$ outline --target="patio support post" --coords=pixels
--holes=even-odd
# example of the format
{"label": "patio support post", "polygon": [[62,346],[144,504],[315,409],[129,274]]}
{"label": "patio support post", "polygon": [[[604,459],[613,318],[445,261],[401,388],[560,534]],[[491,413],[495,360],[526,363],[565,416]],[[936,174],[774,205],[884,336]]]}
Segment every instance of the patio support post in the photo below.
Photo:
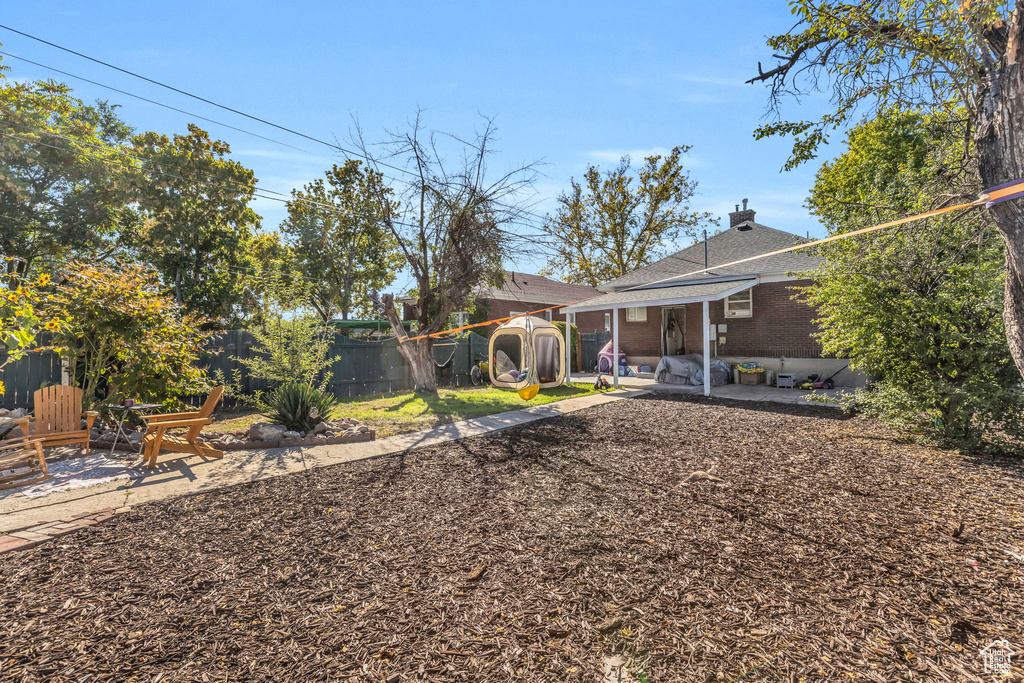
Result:
{"label": "patio support post", "polygon": [[618,308],[613,308],[612,311],[612,356],[613,386],[619,389],[619,366],[618,362],[619,350],[619,321]]}
{"label": "patio support post", "polygon": [[565,349],[566,353],[565,360],[565,366],[564,383],[567,385],[571,383],[571,369],[572,347],[571,341],[573,337],[571,331],[575,317],[575,313],[567,312],[566,315],[565,338]]}
{"label": "patio support post", "polygon": [[704,377],[704,396],[711,396],[710,347],[710,327],[709,302],[705,298],[702,302],[703,335]]}

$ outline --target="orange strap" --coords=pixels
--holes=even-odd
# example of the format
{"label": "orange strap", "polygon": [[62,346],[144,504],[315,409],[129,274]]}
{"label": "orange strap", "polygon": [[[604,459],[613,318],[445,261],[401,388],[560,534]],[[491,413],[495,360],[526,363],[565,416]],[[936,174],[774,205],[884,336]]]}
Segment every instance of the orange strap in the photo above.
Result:
{"label": "orange strap", "polygon": [[[804,249],[823,244],[943,214],[949,212],[983,205],[989,207],[1000,202],[1024,196],[1024,180],[1018,180],[994,187],[984,192],[975,200],[971,202],[938,209],[845,233],[758,255],[667,278],[626,288],[619,291],[629,291],[685,278],[712,270],[728,267],[772,256]],[[414,337],[399,337],[399,344],[429,337],[435,338],[447,334],[509,321],[513,319],[585,302],[603,295],[597,295],[591,298],[561,304],[521,314],[486,321]]]}
{"label": "orange strap", "polygon": [[443,335],[494,324],[500,324],[515,318],[529,316],[558,308],[560,308],[589,300],[589,298],[581,300],[559,304],[538,310],[490,320],[479,323],[466,325],[450,329],[424,335],[420,335],[415,337],[400,337],[398,342],[403,343],[409,341],[413,341],[429,337],[435,338]]}

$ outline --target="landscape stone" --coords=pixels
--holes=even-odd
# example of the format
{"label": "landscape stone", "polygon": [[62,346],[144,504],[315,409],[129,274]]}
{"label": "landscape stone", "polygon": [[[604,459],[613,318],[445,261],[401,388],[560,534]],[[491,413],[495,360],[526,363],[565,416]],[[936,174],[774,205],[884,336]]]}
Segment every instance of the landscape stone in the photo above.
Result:
{"label": "landscape stone", "polygon": [[302,438],[301,432],[289,430],[282,433],[281,438],[286,439],[298,439]]}
{"label": "landscape stone", "polygon": [[254,423],[249,429],[247,436],[248,440],[253,441],[277,441],[284,437],[286,430],[282,425],[275,425],[267,423]]}

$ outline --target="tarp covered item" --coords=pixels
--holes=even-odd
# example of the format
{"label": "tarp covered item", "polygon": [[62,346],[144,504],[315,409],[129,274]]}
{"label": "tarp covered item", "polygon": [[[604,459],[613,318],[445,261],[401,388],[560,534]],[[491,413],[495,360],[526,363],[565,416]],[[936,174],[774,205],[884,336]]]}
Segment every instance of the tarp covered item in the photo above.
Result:
{"label": "tarp covered item", "polygon": [[539,318],[528,316],[520,316],[497,328],[490,338],[489,347],[490,364],[489,371],[491,381],[494,386],[512,388],[520,391],[527,400],[533,396],[521,392],[528,387],[550,388],[560,385],[564,379],[564,369],[565,351],[564,340],[558,328],[549,322]]}
{"label": "tarp covered item", "polygon": [[[655,381],[660,383],[702,386],[704,382],[704,362],[703,355],[694,353],[681,356],[666,356],[661,359],[655,371]],[[729,374],[729,364],[720,359],[716,358],[710,360],[711,380],[711,386],[721,386],[727,383]]]}

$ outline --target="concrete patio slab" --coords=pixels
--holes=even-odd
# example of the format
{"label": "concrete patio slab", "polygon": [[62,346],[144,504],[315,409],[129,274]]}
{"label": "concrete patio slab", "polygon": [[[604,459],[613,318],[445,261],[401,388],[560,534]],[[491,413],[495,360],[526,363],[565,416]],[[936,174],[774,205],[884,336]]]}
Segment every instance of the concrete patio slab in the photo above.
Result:
{"label": "concrete patio slab", "polygon": [[398,435],[374,441],[300,448],[295,447],[228,452],[223,459],[207,459],[197,456],[166,460],[150,471],[137,459],[133,465],[143,475],[127,483],[123,481],[109,482],[87,488],[58,492],[30,500],[15,489],[0,492],[0,532],[31,528],[61,519],[72,518],[106,508],[118,509],[147,502],[213,491],[219,488],[332,465],[400,453],[413,448],[491,433],[519,425],[647,393],[641,389],[625,388],[620,390],[572,398],[547,404],[452,423],[419,432]]}
{"label": "concrete patio slab", "polygon": [[[840,387],[830,390],[816,390],[810,391],[761,385],[728,384],[723,386],[711,388],[711,396],[717,398],[750,401],[758,401],[806,405],[822,405],[830,407],[838,407],[834,401],[821,402],[807,400],[812,396],[822,396],[828,399],[834,399],[851,389]],[[670,384],[655,382],[653,373],[642,373],[636,377],[619,377],[620,386],[625,389],[703,395],[703,387],[697,386]],[[572,378],[573,382],[584,383],[596,381],[596,374],[573,374]],[[608,381],[613,381],[609,375],[604,374]]]}

